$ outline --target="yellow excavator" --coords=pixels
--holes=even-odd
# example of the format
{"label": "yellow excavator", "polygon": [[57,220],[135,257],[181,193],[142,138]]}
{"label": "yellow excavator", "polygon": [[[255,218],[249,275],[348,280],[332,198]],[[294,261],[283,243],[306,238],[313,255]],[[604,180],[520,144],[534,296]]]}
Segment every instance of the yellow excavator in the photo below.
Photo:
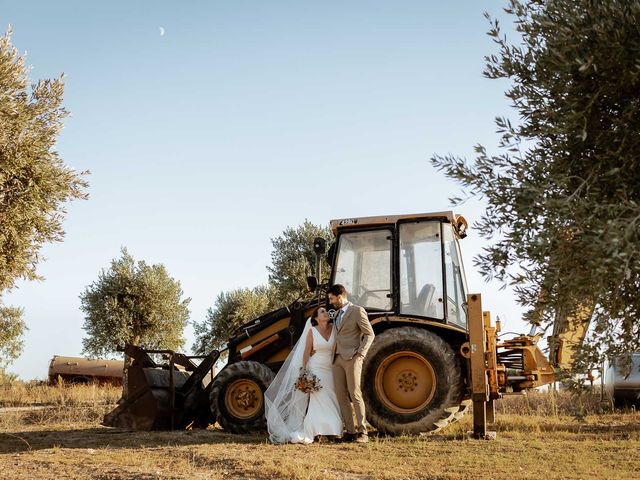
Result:
{"label": "yellow excavator", "polygon": [[[564,366],[575,344],[580,343],[586,329],[584,318],[560,324],[551,339],[551,363],[536,346],[541,336],[523,335],[502,341],[498,335],[500,326],[492,324],[489,312],[483,310],[480,294],[468,293],[459,242],[467,236],[468,223],[462,216],[446,211],[441,212],[338,219],[330,222],[335,240],[327,251],[324,239],[315,239],[316,277],[309,277],[310,297],[248,321],[228,340],[226,365],[214,376],[213,367],[222,352],[214,351],[199,360],[171,351],[151,351],[132,346],[126,346],[126,353],[132,361],[126,372],[125,393],[117,408],[105,417],[104,425],[136,429],[169,429],[203,427],[216,422],[225,430],[240,433],[265,429],[263,394],[301,334],[306,319],[317,305],[328,305],[325,292],[328,285],[338,283],[346,287],[351,301],[365,308],[376,337],[363,365],[362,382],[368,423],[384,434],[412,434],[435,431],[459,419],[474,404],[474,436],[484,437],[493,418],[493,401],[503,396],[555,382],[555,367]],[[331,269],[328,284],[318,284],[320,260],[325,254]],[[155,363],[152,353],[165,355],[165,363]]]}

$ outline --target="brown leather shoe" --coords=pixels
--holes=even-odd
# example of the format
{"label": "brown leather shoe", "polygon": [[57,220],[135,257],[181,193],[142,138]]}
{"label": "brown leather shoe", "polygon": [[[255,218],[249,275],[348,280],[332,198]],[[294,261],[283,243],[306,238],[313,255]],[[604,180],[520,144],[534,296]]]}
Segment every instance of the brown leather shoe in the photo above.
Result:
{"label": "brown leather shoe", "polygon": [[357,434],[355,433],[344,433],[342,437],[341,438],[342,442],[352,442],[356,440],[357,436]]}
{"label": "brown leather shoe", "polygon": [[358,434],[355,440],[356,443],[368,443],[369,441],[368,434],[363,432],[362,432]]}

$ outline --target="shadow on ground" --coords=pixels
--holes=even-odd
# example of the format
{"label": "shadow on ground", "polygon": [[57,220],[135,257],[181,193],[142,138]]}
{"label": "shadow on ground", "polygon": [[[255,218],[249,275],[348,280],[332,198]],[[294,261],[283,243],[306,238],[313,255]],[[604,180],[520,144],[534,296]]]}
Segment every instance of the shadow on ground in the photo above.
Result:
{"label": "shadow on ground", "polygon": [[0,432],[0,454],[39,450],[57,447],[62,448],[97,449],[101,448],[122,449],[143,447],[148,448],[164,446],[176,446],[206,444],[260,444],[266,442],[266,435],[262,434],[242,435],[235,435],[215,430],[200,430],[156,432],[145,432],[122,430],[103,427],[82,429],[26,431],[22,432]]}
{"label": "shadow on ground", "polygon": [[[23,452],[55,448],[99,449],[103,448],[120,449],[217,444],[263,444],[268,442],[266,433],[250,434],[232,434],[213,429],[205,430],[190,430],[151,432],[135,431],[96,426],[87,428],[34,430],[26,431],[8,431],[0,432],[0,454]],[[495,426],[499,435],[514,432],[535,430],[549,433],[564,432],[584,438],[594,438],[624,440],[640,438],[640,422],[622,422],[613,424],[557,423],[550,424],[522,425],[499,424]],[[423,441],[434,442],[462,441],[467,439],[466,432],[450,435],[427,435],[411,438],[411,442],[418,438]],[[389,437],[372,432],[370,438],[382,441],[394,439],[402,443],[404,437]]]}

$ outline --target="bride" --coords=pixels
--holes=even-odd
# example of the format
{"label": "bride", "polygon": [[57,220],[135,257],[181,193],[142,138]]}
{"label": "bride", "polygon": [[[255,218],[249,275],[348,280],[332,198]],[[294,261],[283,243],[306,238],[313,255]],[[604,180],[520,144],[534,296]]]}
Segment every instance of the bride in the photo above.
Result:
{"label": "bride", "polygon": [[[271,384],[265,392],[265,413],[270,440],[274,443],[312,443],[318,435],[342,436],[343,425],[334,386],[332,368],[332,359],[336,333],[325,307],[319,307],[313,312],[312,316],[307,322],[301,336]],[[304,369],[319,378],[320,390],[309,393],[304,393],[295,387],[296,382]]]}

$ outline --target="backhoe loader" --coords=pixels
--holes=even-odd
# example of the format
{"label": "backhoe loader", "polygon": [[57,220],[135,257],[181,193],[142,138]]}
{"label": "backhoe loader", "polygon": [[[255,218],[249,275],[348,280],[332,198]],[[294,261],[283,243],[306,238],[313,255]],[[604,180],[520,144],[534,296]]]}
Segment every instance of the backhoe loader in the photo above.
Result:
{"label": "backhoe loader", "polygon": [[[468,224],[462,216],[446,212],[337,219],[330,223],[335,240],[326,253],[325,240],[315,239],[316,277],[309,277],[310,294],[307,300],[288,305],[247,322],[235,331],[227,343],[227,363],[215,377],[211,370],[221,352],[213,351],[197,365],[191,358],[174,352],[163,351],[168,363],[156,364],[145,350],[129,345],[126,351],[133,361],[127,370],[125,394],[116,409],[105,417],[105,425],[139,429],[169,429],[218,423],[224,430],[240,433],[265,429],[263,394],[299,337],[312,310],[319,305],[328,306],[325,292],[328,285],[318,284],[320,259],[325,254],[331,268],[329,284],[339,283],[346,287],[350,301],[365,308],[376,337],[363,365],[362,382],[368,422],[383,434],[414,434],[435,431],[460,418],[473,403],[474,409],[474,435],[482,438],[493,419],[493,401],[505,394],[517,393],[555,381],[555,367],[562,359],[554,349],[554,365],[548,361],[537,346],[540,336],[524,335],[504,341],[499,340],[499,325],[492,324],[489,312],[483,311],[480,294],[469,294],[459,244],[467,235]],[[563,339],[576,333],[564,327],[555,333],[555,345],[561,345],[566,356],[573,345]]]}

